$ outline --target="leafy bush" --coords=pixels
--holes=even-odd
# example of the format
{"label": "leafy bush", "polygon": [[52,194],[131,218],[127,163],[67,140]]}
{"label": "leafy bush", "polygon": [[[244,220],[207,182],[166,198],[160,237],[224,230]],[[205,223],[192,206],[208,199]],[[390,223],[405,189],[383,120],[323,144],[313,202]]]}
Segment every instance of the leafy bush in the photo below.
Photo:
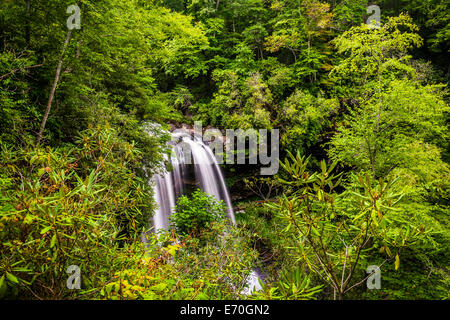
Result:
{"label": "leafy bush", "polygon": [[196,190],[190,197],[186,196],[181,196],[178,200],[174,214],[170,218],[172,224],[180,235],[186,235],[190,234],[194,236],[200,236],[204,230],[211,226],[212,222],[223,220],[226,216],[226,208],[222,201],[218,202],[211,196],[200,190]]}
{"label": "leafy bush", "polygon": [[262,299],[301,300],[312,300],[316,299],[316,295],[320,292],[323,286],[321,285],[311,287],[311,279],[309,275],[299,268],[298,267],[293,270],[287,270],[283,272],[280,280],[270,285],[263,285],[263,290],[254,293],[252,298]]}
{"label": "leafy bush", "polygon": [[377,181],[369,175],[353,175],[347,190],[342,193],[336,191],[342,180],[341,174],[336,175],[332,173],[336,163],[328,167],[324,161],[321,162],[321,171],[311,173],[306,170],[309,159],[296,155],[289,154],[289,158],[281,164],[289,177],[280,181],[287,186],[287,190],[291,195],[284,194],[278,203],[266,205],[277,211],[281,222],[285,227],[283,231],[284,235],[293,239],[296,244],[291,252],[305,268],[333,290],[333,297],[342,299],[345,294],[364,282],[364,279],[356,279],[358,274],[365,269],[368,259],[367,252],[375,247],[379,247],[379,256],[386,256],[380,267],[387,262],[393,262],[396,271],[400,266],[400,257],[406,249],[419,245],[433,245],[432,229],[425,229],[414,220],[409,218],[406,212],[397,209],[397,204],[403,196],[394,189],[396,179],[385,180],[381,179]]}
{"label": "leafy bush", "polygon": [[2,258],[0,265],[0,293],[5,297],[38,298],[65,298],[80,294],[66,289],[66,270],[69,265],[78,265],[87,277],[83,278],[83,288],[93,290],[108,280],[109,275],[121,265],[130,263],[122,257],[129,255],[124,248],[136,247],[135,252],[141,246],[139,236],[141,231],[146,228],[152,211],[152,192],[146,181],[136,176],[133,167],[139,159],[139,151],[129,143],[119,138],[115,129],[97,127],[83,132],[78,146],[55,148],[28,147],[17,151],[3,146],[0,153],[0,181],[2,185],[0,197],[0,251]]}
{"label": "leafy bush", "polygon": [[139,251],[130,251],[130,260],[129,267],[125,269],[119,269],[114,275],[103,287],[100,293],[102,298],[115,300],[120,299],[230,299],[246,298],[242,293],[247,283],[246,279],[252,270],[255,258],[255,253],[248,245],[245,239],[245,235],[236,227],[226,225],[224,220],[210,224],[210,229],[205,229],[202,237],[209,240],[205,242],[198,238],[186,237],[182,239],[169,231],[150,235],[146,244],[146,252],[144,256],[138,255]]}

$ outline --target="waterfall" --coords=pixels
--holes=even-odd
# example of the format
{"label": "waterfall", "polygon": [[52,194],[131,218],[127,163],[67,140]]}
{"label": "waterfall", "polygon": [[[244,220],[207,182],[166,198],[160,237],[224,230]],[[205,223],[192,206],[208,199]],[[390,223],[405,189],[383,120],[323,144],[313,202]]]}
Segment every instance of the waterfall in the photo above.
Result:
{"label": "waterfall", "polygon": [[185,174],[186,168],[184,158],[184,154],[182,149],[178,147],[177,147],[175,148],[174,149],[175,153],[175,157],[171,157],[173,169],[173,176],[174,188],[175,194],[177,198],[184,194],[184,183],[183,178]]}
{"label": "waterfall", "polygon": [[210,148],[204,144],[202,140],[196,138],[192,139],[183,136],[183,141],[187,143],[190,147],[194,161],[196,178],[200,181],[200,185],[202,190],[207,193],[214,196],[217,200],[223,200],[227,208],[227,214],[232,223],[235,224],[235,219],[230,197],[226,186],[224,178],[216,159]]}
{"label": "waterfall", "polygon": [[195,181],[197,181],[201,189],[208,194],[213,196],[218,200],[222,200],[225,204],[227,208],[227,215],[231,222],[235,225],[235,218],[229,193],[220,167],[214,155],[209,147],[200,139],[196,137],[192,138],[188,133],[182,134],[177,133],[172,135],[172,140],[170,144],[172,148],[172,154],[168,159],[174,169],[170,172],[166,171],[163,173],[155,174],[152,180],[155,200],[158,206],[153,217],[153,226],[155,230],[162,229],[168,230],[169,224],[169,217],[174,211],[175,204],[178,197],[182,196],[187,186],[186,182],[189,174],[189,164],[193,164]]}
{"label": "waterfall", "polygon": [[[172,172],[165,171],[162,173],[154,175],[152,180],[155,200],[158,206],[153,217],[153,227],[156,232],[161,229],[168,230],[169,226],[169,217],[174,211],[177,198],[184,194],[190,174],[189,165],[193,163],[194,171],[194,179],[202,190],[208,194],[214,196],[217,200],[221,200],[226,204],[228,217],[233,224],[236,224],[230,196],[220,167],[212,151],[202,140],[197,137],[192,138],[188,133],[172,133],[172,140],[170,144],[172,148],[172,155],[168,158],[173,168]],[[259,277],[258,273],[254,270],[247,278],[247,287],[241,292],[244,294],[250,294],[254,291],[260,290]]]}
{"label": "waterfall", "polygon": [[174,186],[171,173],[167,172],[164,175],[156,174],[153,179],[154,179],[154,196],[158,207],[153,218],[153,222],[155,230],[162,229],[168,229],[169,225],[169,217],[172,211],[175,206],[175,199],[173,187]]}

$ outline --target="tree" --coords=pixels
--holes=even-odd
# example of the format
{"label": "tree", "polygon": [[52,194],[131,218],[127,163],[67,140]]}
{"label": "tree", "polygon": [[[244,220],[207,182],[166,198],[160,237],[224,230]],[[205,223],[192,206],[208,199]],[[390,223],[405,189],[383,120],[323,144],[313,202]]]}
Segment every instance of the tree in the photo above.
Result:
{"label": "tree", "polygon": [[323,133],[331,124],[329,119],[338,111],[338,99],[326,99],[320,96],[316,97],[306,91],[297,90],[284,101],[284,102],[278,113],[279,117],[278,120],[282,128],[281,140],[285,149],[292,152],[297,152],[306,153],[310,151],[324,140]]}
{"label": "tree", "polygon": [[[340,128],[340,132],[332,138],[329,153],[332,158],[341,161],[358,169],[371,171],[373,176],[382,177],[387,175],[397,167],[408,168],[409,164],[405,160],[412,149],[408,146],[415,143],[424,143],[430,145],[445,146],[446,134],[445,113],[448,107],[439,94],[439,87],[433,86],[423,86],[418,83],[413,83],[409,81],[397,80],[391,82],[383,92],[366,99],[361,99],[361,105],[351,110],[345,118],[348,125]],[[440,155],[435,161],[442,161]]]}
{"label": "tree", "polygon": [[[413,25],[410,17],[406,15],[400,15],[399,17],[391,18],[381,27],[372,29],[365,25],[354,27],[334,40],[339,53],[348,53],[348,57],[331,71],[330,76],[336,81],[358,89],[346,89],[351,92],[357,90],[353,94],[361,98],[359,105],[359,110],[350,110],[353,125],[355,130],[351,129],[343,129],[342,133],[336,136],[332,142],[334,146],[343,142],[340,138],[354,136],[352,147],[357,146],[355,160],[368,156],[370,163],[370,168],[374,177],[377,175],[377,156],[380,154],[386,140],[393,138],[386,135],[386,131],[391,125],[382,126],[382,119],[393,120],[387,112],[390,106],[385,103],[383,91],[391,85],[391,80],[408,76],[412,77],[415,73],[414,68],[407,63],[410,58],[405,51],[421,44],[421,39],[415,32],[418,28]],[[392,109],[394,113],[396,109]]]}
{"label": "tree", "polygon": [[448,61],[450,18],[448,14],[449,8],[449,3],[445,0],[383,0],[378,3],[383,9],[383,15],[390,16],[395,16],[402,12],[408,12],[410,16],[414,18],[414,22],[419,26],[421,36],[424,40],[425,46],[414,55],[418,56],[425,57],[441,70],[448,76],[450,69],[449,61]]}
{"label": "tree", "polygon": [[37,135],[36,144],[39,144],[41,140],[49,114],[51,109],[53,100],[55,95],[56,88],[58,84],[61,72],[62,64],[65,52],[67,48],[71,36],[72,30],[69,30],[67,33],[62,52],[61,56],[58,62],[57,68],[55,73],[55,77],[53,83],[49,96],[46,109],[43,117],[39,131]]}
{"label": "tree", "polygon": [[364,24],[360,26],[352,28],[333,40],[339,54],[344,54],[345,58],[330,72],[330,77],[338,83],[356,86],[368,86],[368,90],[377,90],[380,92],[384,83],[388,82],[393,76],[399,78],[406,76],[414,77],[415,69],[407,63],[411,58],[406,52],[411,49],[422,45],[422,38],[415,32],[419,29],[412,23],[412,19],[407,15],[402,14],[397,17],[392,17],[384,24],[379,28],[371,28]]}
{"label": "tree", "polygon": [[278,1],[274,3],[273,9],[282,11],[271,21],[274,30],[273,33],[266,38],[266,49],[270,52],[274,53],[284,48],[289,50],[292,55],[296,73],[299,78],[306,77],[312,83],[317,80],[317,73],[325,66],[328,61],[327,55],[331,53],[327,44],[316,40],[322,40],[327,38],[330,34],[330,30],[333,15],[330,11],[330,5],[325,3],[314,0],[302,1],[301,4],[296,1]]}
{"label": "tree", "polygon": [[277,204],[267,204],[278,216],[284,226],[283,235],[292,239],[291,253],[305,271],[313,273],[324,283],[332,287],[334,299],[343,299],[345,294],[363,283],[367,278],[354,279],[358,273],[366,268],[367,258],[366,253],[375,246],[382,248],[381,252],[386,252],[387,256],[379,267],[388,261],[395,260],[395,269],[399,269],[400,259],[400,249],[425,238],[427,232],[409,222],[403,214],[393,208],[402,197],[393,190],[395,179],[374,181],[369,175],[355,176],[344,193],[338,194],[336,190],[342,182],[342,174],[332,174],[337,162],[328,167],[324,160],[320,163],[321,171],[311,173],[307,171],[309,158],[290,154],[281,164],[285,172],[285,178],[279,178],[285,186],[285,193]]}

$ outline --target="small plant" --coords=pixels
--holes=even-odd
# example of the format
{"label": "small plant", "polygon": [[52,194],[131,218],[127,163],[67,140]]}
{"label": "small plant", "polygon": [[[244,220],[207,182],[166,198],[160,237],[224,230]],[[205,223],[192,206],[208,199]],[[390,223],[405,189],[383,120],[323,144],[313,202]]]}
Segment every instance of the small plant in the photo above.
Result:
{"label": "small plant", "polygon": [[190,197],[186,196],[181,196],[177,203],[175,213],[170,218],[171,223],[179,234],[183,235],[187,235],[189,234],[195,237],[200,236],[203,230],[208,229],[211,223],[214,222],[224,220],[226,216],[226,208],[223,201],[218,201],[213,197],[200,190],[196,190]]}
{"label": "small plant", "polygon": [[298,267],[293,270],[286,270],[281,274],[281,279],[270,286],[263,286],[263,290],[255,293],[251,298],[255,299],[294,300],[316,300],[316,295],[321,292],[323,285],[320,285],[312,287],[310,276]]}
{"label": "small plant", "polygon": [[279,193],[280,185],[279,181],[277,179],[270,177],[266,178],[254,177],[249,178],[244,180],[245,185],[247,189],[251,190],[254,194],[261,198],[265,201],[278,194]]}

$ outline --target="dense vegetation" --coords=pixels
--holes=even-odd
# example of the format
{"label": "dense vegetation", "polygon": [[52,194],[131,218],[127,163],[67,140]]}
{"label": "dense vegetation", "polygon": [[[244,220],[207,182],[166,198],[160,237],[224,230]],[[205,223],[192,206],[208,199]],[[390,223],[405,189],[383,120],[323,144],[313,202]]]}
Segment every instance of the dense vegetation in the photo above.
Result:
{"label": "dense vegetation", "polygon": [[[1,0],[0,13],[0,298],[43,299],[243,299],[449,299],[450,220],[449,215],[450,153],[448,126],[449,34],[449,2],[444,0],[381,0],[374,4],[366,0],[184,0],[79,0],[81,29],[68,30],[66,23],[71,0]],[[149,178],[162,167],[170,125],[192,124],[196,120],[203,121],[203,127],[280,130],[281,166],[278,175],[260,178],[258,166],[226,165],[224,169],[238,210],[236,227],[227,222],[223,205],[200,191],[180,198],[172,222],[173,230],[157,236],[151,233],[142,241],[155,207]],[[256,266],[264,275],[264,289],[250,296],[242,295],[247,276]],[[382,279],[380,290],[367,290],[365,283],[367,266],[380,265]],[[81,290],[69,290],[66,285],[69,265],[80,265],[82,277]],[[381,9],[381,27],[372,29],[366,25],[368,5],[377,4]]]}

